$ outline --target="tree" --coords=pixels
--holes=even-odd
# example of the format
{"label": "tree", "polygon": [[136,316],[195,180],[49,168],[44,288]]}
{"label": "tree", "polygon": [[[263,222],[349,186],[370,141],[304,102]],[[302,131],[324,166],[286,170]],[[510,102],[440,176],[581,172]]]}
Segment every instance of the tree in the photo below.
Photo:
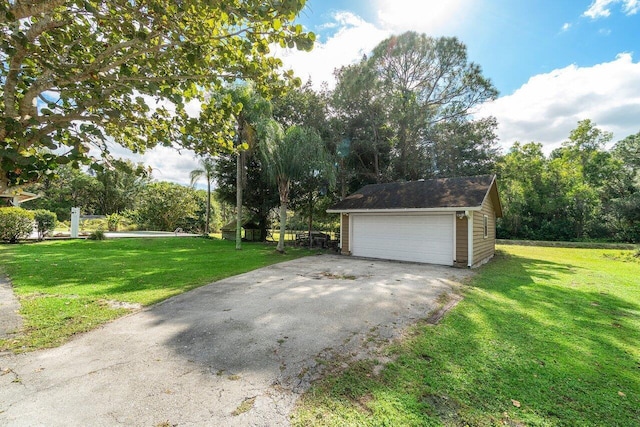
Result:
{"label": "tree", "polygon": [[101,185],[95,177],[88,174],[79,169],[74,168],[70,165],[59,166],[52,174],[45,176],[40,182],[24,187],[29,191],[40,194],[42,197],[28,202],[24,205],[32,209],[46,209],[55,213],[59,221],[66,221],[70,219],[70,212],[72,207],[79,207],[84,214],[97,214],[99,205],[98,196],[101,191]]}
{"label": "tree", "polygon": [[497,234],[503,238],[519,238],[532,239],[536,237],[531,234],[531,230],[543,209],[542,205],[544,201],[539,194],[539,190],[543,187],[544,179],[543,179],[547,161],[543,153],[541,144],[532,142],[524,145],[516,142],[505,156],[498,162],[497,170],[500,188],[500,195],[503,205],[503,217],[498,224]]}
{"label": "tree", "polygon": [[[2,88],[0,102],[0,191],[36,180],[64,163],[90,161],[89,149],[95,145],[108,154],[106,142],[110,137],[120,144],[137,152],[158,144],[178,143],[189,147],[193,142],[187,129],[197,124],[187,113],[184,105],[191,100],[204,100],[204,95],[228,82],[252,80],[258,91],[266,93],[277,91],[292,74],[279,72],[282,61],[268,54],[273,43],[307,50],[312,48],[315,36],[293,22],[304,6],[305,0],[270,1],[254,0],[232,0],[221,2],[202,0],[181,1],[157,0],[34,0],[0,2],[0,84]],[[225,109],[206,117],[218,123],[225,123],[232,111]],[[209,141],[211,146],[228,147],[228,140]]]}
{"label": "tree", "polygon": [[557,167],[563,170],[567,185],[565,192],[570,198],[565,214],[569,215],[573,223],[574,237],[579,239],[587,237],[596,238],[606,234],[606,230],[602,225],[601,221],[605,207],[612,192],[617,191],[608,184],[613,182],[613,178],[620,166],[614,163],[610,153],[603,150],[612,137],[612,133],[600,130],[591,120],[587,119],[578,122],[577,127],[571,131],[568,139],[562,143],[562,146],[551,153],[551,167]]}
{"label": "tree", "polygon": [[[243,195],[243,190],[246,185],[246,168],[247,160],[256,144],[257,138],[257,131],[263,122],[271,117],[272,111],[270,102],[256,92],[252,84],[240,84],[217,93],[213,95],[205,111],[210,112],[218,111],[223,106],[231,106],[231,115],[225,126],[211,131],[218,135],[218,139],[234,140],[233,149],[236,155],[236,223],[239,224],[236,229],[236,249],[241,249],[241,234]],[[199,138],[199,141],[206,141],[206,138]]]}
{"label": "tree", "polygon": [[496,97],[498,93],[490,81],[484,77],[478,65],[467,61],[466,46],[456,38],[445,37],[435,38],[413,32],[407,32],[398,36],[393,36],[383,41],[375,48],[369,61],[383,85],[387,104],[396,127],[396,177],[403,179],[413,179],[424,178],[424,153],[420,148],[420,143],[425,140],[427,131],[434,124],[448,121],[465,119],[473,107]]}
{"label": "tree", "polygon": [[640,172],[640,131],[637,134],[631,135],[616,143],[612,151],[613,155],[621,160],[627,168],[631,170],[634,174]]}
{"label": "tree", "polygon": [[205,157],[200,159],[200,164],[201,168],[193,170],[189,173],[192,188],[198,180],[203,177],[206,179],[207,185],[206,219],[204,229],[204,234],[209,236],[209,232],[211,213],[211,188],[214,178],[215,161],[210,157]]}
{"label": "tree", "polygon": [[629,145],[633,138],[621,140],[611,151],[606,151],[606,145],[612,136],[598,128],[589,120],[582,120],[571,132],[568,139],[547,158],[542,152],[540,144],[514,144],[510,151],[497,164],[498,175],[504,209],[498,230],[501,237],[520,238],[540,240],[613,239],[619,241],[640,241],[640,199],[638,189],[634,182],[635,170],[625,159],[632,163],[638,160],[633,155],[626,157],[634,150]]}
{"label": "tree", "polygon": [[496,159],[499,155],[499,151],[496,134],[497,122],[493,117],[473,121],[461,120],[447,121],[436,124],[429,133],[425,146],[428,169],[433,177],[447,177],[481,175],[494,172]]}
{"label": "tree", "polygon": [[43,240],[47,233],[53,232],[56,226],[57,220],[55,213],[47,210],[35,210],[34,213],[34,218],[36,225],[39,240]]}
{"label": "tree", "polygon": [[[266,173],[263,159],[259,152],[257,148],[247,153],[245,175],[245,186],[251,190],[243,193],[243,209],[249,212],[250,219],[258,224],[260,231],[260,241],[266,241],[270,227],[270,214],[273,208],[278,206],[279,200],[277,188],[269,179]],[[237,185],[236,175],[237,169],[237,156],[230,154],[221,154],[218,158],[215,170],[215,178],[217,183],[216,196],[222,203],[234,206],[236,205]],[[227,218],[228,223],[232,218]]]}
{"label": "tree", "polygon": [[[285,128],[297,126],[316,130],[322,139],[323,144],[329,153],[336,153],[337,143],[341,138],[329,119],[329,93],[324,89],[316,92],[312,87],[311,80],[299,88],[295,88],[287,92],[285,96],[276,98],[272,101],[273,107],[273,118]],[[320,174],[318,169],[314,169],[308,174],[293,182],[290,191],[289,206],[303,214],[307,217],[308,231],[312,232],[314,215],[321,212],[317,212],[316,205],[322,198],[330,198],[332,203],[336,201],[330,192],[330,184],[334,179],[334,169],[330,168],[331,176],[328,177],[326,173]]]}
{"label": "tree", "polygon": [[316,130],[324,140],[332,133],[327,119],[328,115],[328,93],[325,91],[315,91],[312,86],[312,82],[309,79],[302,87],[289,89],[283,96],[276,97],[271,101],[273,109],[273,118],[285,128],[293,126],[302,126],[316,129]]}
{"label": "tree", "polygon": [[96,212],[103,215],[107,215],[134,209],[139,194],[142,190],[151,180],[151,167],[146,167],[141,163],[135,164],[130,160],[114,159],[109,162],[104,162],[90,172],[100,184],[96,194]]}
{"label": "tree", "polygon": [[365,59],[360,63],[340,68],[334,72],[337,81],[331,100],[332,106],[345,123],[344,136],[350,143],[350,150],[343,157],[351,156],[344,166],[353,165],[365,179],[357,185],[368,183],[380,183],[388,180],[388,171],[390,156],[392,135],[388,123],[388,111],[381,82],[372,63]]}
{"label": "tree", "polygon": [[195,190],[189,187],[167,182],[158,182],[147,185],[141,194],[140,205],[137,211],[139,224],[143,229],[165,231],[173,231],[178,228],[182,228],[186,231],[196,231],[194,225],[197,221],[197,213],[198,206],[195,195]]}
{"label": "tree", "polygon": [[610,221],[608,222],[615,224],[615,236],[618,240],[633,242],[640,242],[640,132],[634,135],[631,135],[616,143],[611,151],[613,158],[620,162],[623,172],[624,170],[623,179],[619,181],[623,190],[618,192],[617,196],[611,199]]}
{"label": "tree", "polygon": [[289,127],[283,136],[281,126],[277,122],[271,121],[265,128],[261,148],[261,152],[264,157],[268,173],[272,181],[277,184],[280,201],[280,235],[277,247],[278,252],[284,252],[284,239],[286,228],[286,218],[291,182],[312,174],[316,171],[320,173],[329,168],[331,164],[328,160],[328,156],[318,132],[312,129],[295,126]]}

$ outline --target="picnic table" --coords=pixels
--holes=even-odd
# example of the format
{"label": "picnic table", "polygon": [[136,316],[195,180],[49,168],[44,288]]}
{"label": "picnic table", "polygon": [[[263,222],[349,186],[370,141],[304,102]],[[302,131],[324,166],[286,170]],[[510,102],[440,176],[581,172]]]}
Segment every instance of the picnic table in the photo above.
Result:
{"label": "picnic table", "polygon": [[[331,239],[329,235],[325,233],[315,231],[311,231],[311,246],[315,247],[326,248]],[[296,233],[296,246],[308,246],[310,242],[309,232],[302,232],[300,233]]]}

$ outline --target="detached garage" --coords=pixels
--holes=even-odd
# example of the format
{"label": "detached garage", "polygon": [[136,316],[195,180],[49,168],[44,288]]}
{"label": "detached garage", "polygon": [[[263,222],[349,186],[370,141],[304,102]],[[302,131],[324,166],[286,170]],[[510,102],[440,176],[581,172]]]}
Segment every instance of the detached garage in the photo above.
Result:
{"label": "detached garage", "polygon": [[485,175],[470,177],[450,178],[368,185],[333,206],[328,212],[341,214],[341,236],[340,247],[343,254],[364,257],[446,265],[475,267],[489,260],[495,253],[495,219],[502,216],[502,210],[498,194],[495,176]]}

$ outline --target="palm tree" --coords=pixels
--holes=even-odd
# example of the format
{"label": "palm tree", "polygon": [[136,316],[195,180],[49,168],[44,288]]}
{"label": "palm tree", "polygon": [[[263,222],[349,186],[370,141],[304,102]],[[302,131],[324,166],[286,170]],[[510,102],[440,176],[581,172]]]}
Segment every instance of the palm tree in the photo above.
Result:
{"label": "palm tree", "polygon": [[314,129],[295,126],[289,127],[283,136],[280,125],[272,120],[264,129],[264,137],[261,142],[261,153],[267,166],[268,174],[278,187],[280,202],[280,235],[276,251],[284,252],[284,239],[286,227],[286,216],[291,182],[298,180],[315,171],[321,174],[325,174],[331,181],[333,176],[332,163],[319,135]]}
{"label": "palm tree", "polygon": [[243,190],[246,184],[246,164],[248,153],[256,146],[257,130],[261,124],[266,118],[271,116],[271,103],[259,95],[250,84],[241,84],[219,92],[218,97],[223,104],[231,101],[235,106],[235,112],[233,116],[235,133],[234,147],[237,154],[236,187],[236,249],[241,249],[241,234],[242,218]]}
{"label": "palm tree", "polygon": [[190,183],[193,188],[196,182],[203,177],[207,180],[207,193],[206,214],[206,218],[204,234],[208,236],[209,234],[211,203],[211,189],[214,179],[214,170],[215,162],[213,158],[209,157],[204,157],[200,159],[200,164],[201,168],[192,170],[190,173]]}

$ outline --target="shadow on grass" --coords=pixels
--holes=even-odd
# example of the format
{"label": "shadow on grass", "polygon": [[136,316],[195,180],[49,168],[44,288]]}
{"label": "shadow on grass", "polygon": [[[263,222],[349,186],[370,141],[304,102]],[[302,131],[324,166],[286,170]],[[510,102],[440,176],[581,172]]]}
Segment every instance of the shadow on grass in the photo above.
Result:
{"label": "shadow on grass", "polygon": [[318,425],[377,425],[385,418],[402,425],[604,425],[637,426],[640,415],[640,304],[634,299],[604,291],[592,282],[588,265],[528,258],[500,253],[495,260],[481,269],[466,293],[465,300],[436,327],[420,326],[411,339],[394,349],[397,359],[383,370],[380,377],[358,374],[362,364],[354,366],[355,375],[351,372],[322,381],[303,399],[296,423],[302,425],[311,422]]}
{"label": "shadow on grass", "polygon": [[[123,239],[94,242],[74,241],[16,247],[12,252],[11,259],[3,264],[13,280],[19,294],[34,292],[58,295],[86,296],[138,303],[146,305],[160,301],[170,296],[216,280],[274,262],[271,248],[263,245],[247,245],[242,252],[235,251],[233,242],[183,238],[179,239]],[[281,257],[284,261],[292,257]]]}
{"label": "shadow on grass", "polygon": [[11,278],[15,292],[21,301],[20,312],[24,318],[25,328],[0,343],[0,349],[22,351],[59,345],[76,333],[88,331],[103,323],[143,306],[150,305],[205,284],[260,267],[304,255],[306,251],[295,251],[285,256],[278,254],[269,246],[258,244],[247,244],[242,252],[236,250],[233,242],[194,238],[158,238],[154,239],[119,239],[100,241],[62,241],[0,247],[2,262],[0,266]]}

